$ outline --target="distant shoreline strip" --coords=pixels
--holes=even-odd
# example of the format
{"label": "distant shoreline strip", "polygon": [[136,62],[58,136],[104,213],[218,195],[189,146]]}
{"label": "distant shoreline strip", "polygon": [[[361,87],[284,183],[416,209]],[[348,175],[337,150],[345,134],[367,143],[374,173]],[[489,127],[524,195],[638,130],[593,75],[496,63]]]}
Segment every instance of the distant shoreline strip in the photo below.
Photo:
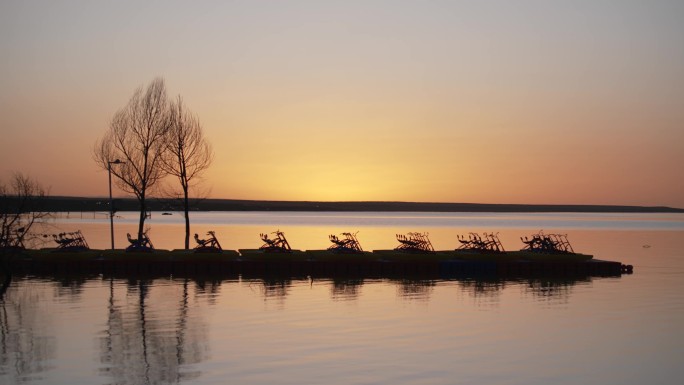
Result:
{"label": "distant shoreline strip", "polygon": [[[684,209],[661,206],[587,205],[484,204],[470,203],[391,202],[327,202],[305,201],[272,201],[215,199],[195,200],[192,206],[194,211],[298,211],[321,212],[327,211],[338,212],[483,212],[502,213],[550,213],[554,212],[567,213],[684,213]],[[109,198],[75,197],[47,197],[40,201],[43,211],[60,212],[109,212]],[[182,211],[182,206],[172,199],[151,198],[147,203],[149,211]],[[115,211],[137,211],[139,208],[137,200],[130,198],[115,198],[114,203]]]}

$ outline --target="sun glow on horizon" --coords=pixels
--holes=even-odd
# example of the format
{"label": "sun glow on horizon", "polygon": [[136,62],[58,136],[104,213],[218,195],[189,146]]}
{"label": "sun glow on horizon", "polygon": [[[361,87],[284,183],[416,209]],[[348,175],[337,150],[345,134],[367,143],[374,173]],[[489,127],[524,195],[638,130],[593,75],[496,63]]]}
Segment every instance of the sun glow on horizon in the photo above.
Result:
{"label": "sun glow on horizon", "polygon": [[274,200],[391,201],[556,204],[606,204],[684,207],[684,182],[680,165],[684,163],[684,107],[684,48],[678,36],[684,36],[684,3],[670,2],[643,3],[614,1],[581,4],[493,3],[424,3],[383,1],[367,3],[326,2],[276,3],[266,7],[250,2],[206,4],[168,3],[162,18],[154,5],[84,3],[36,4],[10,1],[0,3],[0,43],[6,58],[0,70],[0,180],[19,170],[51,188],[51,195],[107,196],[107,175],[92,162],[92,145],[105,132],[114,113],[127,102],[135,88],[160,75],[166,79],[169,95],[181,95],[187,106],[198,116],[217,156],[200,184],[213,198]]}

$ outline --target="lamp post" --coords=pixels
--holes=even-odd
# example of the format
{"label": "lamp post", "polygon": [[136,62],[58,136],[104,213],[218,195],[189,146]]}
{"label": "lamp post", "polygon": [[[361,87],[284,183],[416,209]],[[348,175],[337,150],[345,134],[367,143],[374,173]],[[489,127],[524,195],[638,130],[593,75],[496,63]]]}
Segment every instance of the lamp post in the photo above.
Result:
{"label": "lamp post", "polygon": [[110,212],[110,225],[111,245],[111,249],[114,250],[114,236],[113,217],[114,213],[112,193],[111,170],[111,164],[121,164],[125,163],[118,159],[112,161],[108,161],[109,189],[109,200],[110,200],[109,204]]}

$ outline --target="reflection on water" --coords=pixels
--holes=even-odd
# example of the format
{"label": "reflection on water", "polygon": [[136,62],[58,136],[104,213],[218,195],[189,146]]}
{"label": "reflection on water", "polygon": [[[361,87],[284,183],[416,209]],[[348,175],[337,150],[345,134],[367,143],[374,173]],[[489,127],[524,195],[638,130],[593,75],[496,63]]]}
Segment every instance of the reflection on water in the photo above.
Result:
{"label": "reflection on water", "polygon": [[560,279],[558,280],[530,280],[523,286],[526,292],[541,300],[559,302],[567,302],[570,295],[572,286],[580,283],[584,284],[591,281],[588,279],[581,282]]}
{"label": "reflection on water", "polygon": [[460,283],[462,290],[467,292],[476,298],[483,297],[496,298],[500,293],[506,286],[505,281],[499,280],[466,280]]}
{"label": "reflection on water", "polygon": [[418,280],[402,279],[396,282],[399,297],[402,298],[412,300],[420,300],[427,301],[432,291],[436,284],[434,281],[426,280]]}
{"label": "reflection on water", "polygon": [[335,300],[350,301],[358,299],[360,289],[364,282],[363,279],[335,278],[331,279],[331,299]]}
{"label": "reflection on water", "polygon": [[[117,384],[139,384],[172,383],[195,378],[200,374],[190,366],[204,360],[208,355],[210,346],[207,340],[206,329],[201,312],[203,307],[191,295],[191,280],[110,280],[99,282],[107,288],[106,313],[105,328],[98,333],[100,365],[99,374],[109,377]],[[57,328],[53,323],[56,318],[66,317],[83,306],[81,297],[83,284],[94,279],[84,277],[58,278],[50,281],[42,280],[37,282],[29,278],[16,279],[0,300],[0,382],[21,383],[44,379],[40,374],[51,370],[56,357],[58,341]],[[195,294],[202,297],[206,287],[216,290],[215,285],[199,280],[195,282]],[[63,313],[54,313],[56,303],[67,304],[69,308],[58,310]],[[81,322],[94,322],[91,318]]]}
{"label": "reflection on water", "polygon": [[49,313],[46,309],[38,306],[50,293],[39,287],[30,286],[19,290],[7,290],[0,299],[0,379],[6,378],[11,382],[17,383],[30,381],[34,379],[36,375],[51,368],[50,361],[55,358],[57,337],[50,333],[51,327]]}
{"label": "reflection on water", "polygon": [[[396,297],[402,300],[427,302],[438,285],[454,288],[475,299],[490,298],[489,304],[510,285],[523,287],[525,295],[547,298],[556,298],[566,302],[575,281],[529,280],[525,281],[485,280],[470,279],[460,280],[329,278],[315,280],[271,277],[241,281],[213,279],[134,278],[124,279],[93,277],[57,277],[39,281],[29,278],[17,278],[0,300],[0,377],[12,383],[21,383],[49,377],[48,373],[53,369],[60,337],[52,320],[79,308],[83,302],[91,302],[93,298],[83,298],[87,291],[96,291],[104,300],[100,307],[104,313],[103,327],[95,334],[99,351],[99,374],[118,384],[176,383],[199,378],[202,374],[197,365],[210,358],[211,346],[205,318],[210,308],[214,306],[223,287],[248,287],[252,293],[257,292],[264,301],[276,303],[279,309],[283,310],[291,290],[324,285],[328,287],[329,298],[334,301],[359,301],[364,287],[369,286],[371,291],[384,286],[394,287]],[[69,305],[66,308],[55,308],[55,304]],[[94,322],[86,318],[83,322]]]}
{"label": "reflection on water", "polygon": [[93,277],[75,275],[75,276],[55,278],[55,289],[54,295],[56,298],[63,299],[69,302],[76,303],[81,299],[81,296],[84,286],[88,279]]}
{"label": "reflection on water", "polygon": [[[0,277],[7,290],[0,292],[0,384],[146,384],[185,383],[202,384],[325,383],[329,385],[434,383],[439,384],[576,384],[593,383],[614,384],[677,383],[684,351],[684,291],[680,290],[684,276],[684,231],[662,230],[683,223],[660,217],[637,224],[638,216],[629,216],[627,229],[587,230],[620,220],[615,216],[591,219],[602,223],[559,231],[569,234],[576,250],[589,252],[601,259],[615,260],[636,266],[634,275],[618,277],[556,276],[513,278],[490,276],[300,276],[223,276],[218,272],[211,276],[16,276],[10,281]],[[482,230],[501,231],[500,238],[509,250],[527,231],[519,226],[540,230],[530,215],[501,230],[498,225],[517,216],[453,216],[423,215],[412,223],[408,215],[369,216],[363,220],[387,224],[362,229],[360,237],[365,249],[391,248],[396,231],[428,231],[436,248],[446,249],[455,243],[455,235],[473,230],[470,226],[449,227],[450,221],[494,221],[497,225]],[[216,234],[231,234],[227,248],[258,246],[258,233],[285,222],[291,243],[307,248],[326,248],[327,236],[354,228],[359,216],[325,217],[319,227],[311,217],[244,216],[245,225],[224,224]],[[162,247],[173,247],[176,225],[153,225]],[[108,224],[92,224],[83,233],[100,232],[90,243],[108,245]],[[578,217],[550,219],[547,214],[542,220],[576,224]],[[206,231],[218,225],[206,223]]]}
{"label": "reflection on water", "polygon": [[[317,300],[304,300],[301,295],[323,289],[331,303],[363,303],[379,291],[392,290],[394,297],[405,303],[432,303],[447,294],[458,307],[460,297],[473,299],[467,302],[479,309],[496,309],[506,302],[505,297],[519,292],[520,297],[555,305],[572,303],[573,288],[579,285],[585,287],[595,281],[619,280],[619,278],[548,278],[511,280],[490,278],[484,279],[362,278],[304,278],[270,277],[242,279],[158,277],[154,278],[60,277],[39,280],[24,277],[16,278],[0,301],[0,380],[4,383],[28,383],[49,379],[65,358],[60,359],[58,345],[66,343],[60,337],[59,319],[96,301],[100,318],[80,320],[99,326],[91,337],[96,340],[98,362],[96,372],[106,383],[123,384],[141,384],[202,382],[208,362],[226,362],[227,356],[212,357],[212,350],[226,350],[221,346],[216,346],[210,335],[218,333],[220,342],[229,343],[231,333],[244,333],[257,345],[269,343],[255,325],[261,324],[259,312],[252,311],[251,318],[238,318],[229,324],[236,331],[229,331],[209,317],[225,301],[241,303],[247,307],[254,299],[277,305],[267,307],[262,311],[289,314],[290,308],[311,307],[307,312],[315,311]],[[317,311],[312,320],[283,321],[284,325],[305,322],[338,322]],[[293,344],[303,335],[290,329]],[[389,318],[398,310],[388,305]],[[446,318],[444,322],[462,322]],[[483,340],[486,345],[496,342]],[[325,345],[315,348],[326,350]]]}
{"label": "reflection on water", "polygon": [[[215,305],[222,286],[248,286],[253,293],[255,287],[264,301],[273,301],[283,309],[291,289],[315,285],[328,285],[329,298],[335,301],[357,301],[364,286],[371,285],[371,291],[386,285],[394,286],[396,297],[406,301],[429,301],[432,293],[439,284],[455,287],[473,298],[496,297],[509,285],[521,285],[527,295],[549,298],[566,298],[574,281],[529,280],[524,282],[497,280],[462,280],[448,281],[417,279],[365,279],[361,278],[295,279],[270,277],[243,281],[221,280],[159,278],[155,279],[126,279],[79,277],[59,277],[37,282],[29,278],[16,279],[0,302],[0,378],[9,379],[10,383],[30,382],[53,368],[59,337],[52,322],[51,312],[69,312],[87,299],[82,298],[86,290],[95,290],[105,297],[101,307],[106,314],[104,326],[97,334],[100,367],[99,374],[118,384],[176,383],[200,377],[201,373],[195,366],[209,358],[211,347],[204,312]],[[68,304],[68,309],[54,309],[55,303]]]}
{"label": "reflection on water", "polygon": [[[137,384],[173,383],[198,377],[200,372],[188,369],[191,365],[201,362],[208,354],[209,345],[206,336],[206,330],[201,318],[190,313],[199,309],[190,306],[189,279],[178,282],[168,281],[161,284],[146,280],[128,280],[125,292],[118,290],[112,278],[109,283],[110,287],[107,305],[107,317],[106,328],[99,338],[101,368],[101,374],[112,378],[115,383]],[[155,296],[154,290],[164,293]]]}
{"label": "reflection on water", "polygon": [[261,282],[265,299],[283,299],[287,296],[289,288],[291,287],[292,283],[291,279],[275,278],[269,278],[259,281]]}

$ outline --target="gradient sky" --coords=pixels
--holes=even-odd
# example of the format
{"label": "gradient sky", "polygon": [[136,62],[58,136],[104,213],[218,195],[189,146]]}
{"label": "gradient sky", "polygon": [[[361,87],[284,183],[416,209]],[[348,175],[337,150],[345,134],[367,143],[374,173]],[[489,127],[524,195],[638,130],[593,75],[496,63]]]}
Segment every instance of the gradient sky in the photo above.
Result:
{"label": "gradient sky", "polygon": [[215,198],[287,200],[376,200],[552,204],[615,204],[684,206],[684,4],[680,1],[273,1],[133,1],[0,1],[0,178],[4,180],[18,170],[51,187],[51,195],[107,196],[107,175],[92,161],[92,146],[108,127],[112,114],[125,105],[135,89],[163,76],[170,96],[181,94],[187,106],[198,115],[217,156],[203,183]]}

